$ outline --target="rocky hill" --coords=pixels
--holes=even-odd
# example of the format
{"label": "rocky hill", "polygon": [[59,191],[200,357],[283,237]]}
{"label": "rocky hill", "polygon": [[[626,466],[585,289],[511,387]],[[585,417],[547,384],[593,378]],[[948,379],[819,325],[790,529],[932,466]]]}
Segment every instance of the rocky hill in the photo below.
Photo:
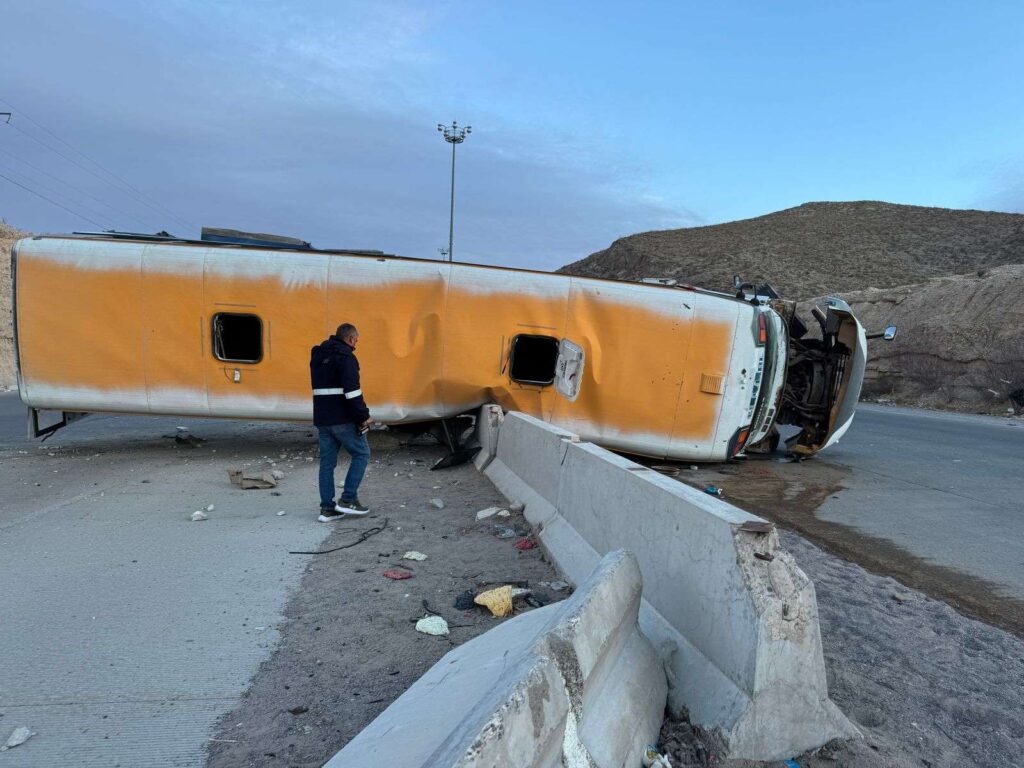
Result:
{"label": "rocky hill", "polygon": [[561,273],[622,279],[669,277],[707,288],[728,290],[736,273],[753,282],[771,282],[785,296],[799,299],[831,293],[906,285],[936,277],[1024,261],[1024,215],[921,207],[866,201],[842,203],[828,202],[811,203],[751,219],[709,226],[641,233],[618,239],[608,248],[562,268]]}
{"label": "rocky hill", "polygon": [[843,294],[860,320],[868,329],[880,329],[892,321],[900,327],[897,338],[891,342],[869,341],[869,360],[865,378],[864,396],[929,407],[993,411],[1024,410],[1024,263],[977,270],[973,273],[935,278],[922,283],[885,289],[872,288]]}
{"label": "rocky hill", "polygon": [[0,220],[0,391],[16,384],[13,343],[12,288],[10,249],[14,242],[27,234],[17,230]]}

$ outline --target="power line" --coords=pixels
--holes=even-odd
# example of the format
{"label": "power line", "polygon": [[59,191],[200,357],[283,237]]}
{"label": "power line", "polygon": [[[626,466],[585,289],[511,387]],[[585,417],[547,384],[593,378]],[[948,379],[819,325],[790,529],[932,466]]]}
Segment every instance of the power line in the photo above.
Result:
{"label": "power line", "polygon": [[[23,130],[18,126],[12,123],[10,127],[46,149],[56,154],[60,157],[84,171],[88,173],[100,181],[110,185],[122,193],[127,194],[127,191],[120,188],[115,185],[108,179],[95,172],[95,171],[29,133]],[[136,202],[140,202],[158,213],[162,215],[160,211],[149,204],[144,200],[136,198]]]}
{"label": "power line", "polygon": [[145,228],[150,225],[133,215],[76,186],[14,154],[0,148],[1,153],[25,165],[41,174],[62,184],[78,193],[99,203],[135,222],[141,225]]}
{"label": "power line", "polygon": [[[142,203],[154,210],[172,218],[183,226],[197,228],[197,226],[182,219],[116,174],[108,170],[100,163],[76,148],[68,142],[18,108],[6,99],[0,98],[0,102],[4,103],[22,117],[69,148],[125,187],[135,193],[137,201]],[[20,132],[81,168],[95,175],[91,170],[77,163],[42,141],[12,124]],[[97,176],[108,183],[112,183],[107,179]]]}
{"label": "power line", "polygon": [[[21,183],[31,183],[37,192],[41,189],[55,196],[59,199],[61,197],[70,198],[70,196],[63,192],[28,176],[28,175],[18,171],[0,166],[9,173],[16,176],[15,181],[20,180]],[[102,211],[96,209],[79,201],[71,200],[74,204],[77,210],[83,210],[105,221],[109,221],[109,215]],[[116,228],[106,223],[104,229],[114,229]]]}
{"label": "power line", "polygon": [[2,174],[0,174],[0,177],[42,199],[82,219],[87,221],[101,229],[105,229],[104,225],[61,204]]}

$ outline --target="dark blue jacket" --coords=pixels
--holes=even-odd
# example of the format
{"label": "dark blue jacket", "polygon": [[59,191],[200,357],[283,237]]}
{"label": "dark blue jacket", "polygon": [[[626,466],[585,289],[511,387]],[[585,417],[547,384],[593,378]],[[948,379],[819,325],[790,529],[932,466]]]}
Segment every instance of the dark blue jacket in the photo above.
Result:
{"label": "dark blue jacket", "polygon": [[312,348],[310,366],[313,397],[314,425],[319,426],[330,426],[350,423],[361,424],[370,418],[369,410],[363,398],[360,386],[359,363],[351,346],[333,335],[319,345]]}

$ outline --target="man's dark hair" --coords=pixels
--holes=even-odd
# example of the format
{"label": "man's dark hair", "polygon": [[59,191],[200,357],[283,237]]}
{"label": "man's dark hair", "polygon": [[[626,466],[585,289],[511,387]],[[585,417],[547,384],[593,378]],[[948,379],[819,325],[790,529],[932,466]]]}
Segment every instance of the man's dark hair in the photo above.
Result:
{"label": "man's dark hair", "polygon": [[344,323],[339,325],[336,332],[336,337],[343,341],[347,341],[351,336],[359,334],[357,328],[353,325],[349,323]]}

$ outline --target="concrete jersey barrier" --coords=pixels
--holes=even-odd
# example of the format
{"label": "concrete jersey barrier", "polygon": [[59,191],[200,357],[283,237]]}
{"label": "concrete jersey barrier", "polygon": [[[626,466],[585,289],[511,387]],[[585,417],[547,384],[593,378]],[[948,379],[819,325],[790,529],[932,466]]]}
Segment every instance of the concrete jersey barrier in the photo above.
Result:
{"label": "concrete jersey barrier", "polygon": [[664,671],[655,651],[637,625],[642,586],[639,567],[634,556],[620,549],[605,556],[569,599],[513,618],[449,652],[330,761],[325,768],[366,768],[372,766],[479,768],[486,766],[617,768],[640,766],[643,746],[656,740],[663,716],[667,686]]}
{"label": "concrete jersey barrier", "polygon": [[762,519],[594,445],[580,442],[574,434],[512,411],[503,417],[478,420],[479,429],[496,449],[484,472],[507,498],[524,501],[528,521],[538,528],[538,537],[563,572],[576,582],[585,578],[604,553],[623,546],[637,556],[643,576],[643,601],[640,611],[640,628],[660,651],[669,674],[671,707],[688,709],[693,723],[720,730],[732,757],[762,760],[785,759],[839,737],[856,736],[857,730],[828,698],[814,586],[781,547],[773,527]]}

